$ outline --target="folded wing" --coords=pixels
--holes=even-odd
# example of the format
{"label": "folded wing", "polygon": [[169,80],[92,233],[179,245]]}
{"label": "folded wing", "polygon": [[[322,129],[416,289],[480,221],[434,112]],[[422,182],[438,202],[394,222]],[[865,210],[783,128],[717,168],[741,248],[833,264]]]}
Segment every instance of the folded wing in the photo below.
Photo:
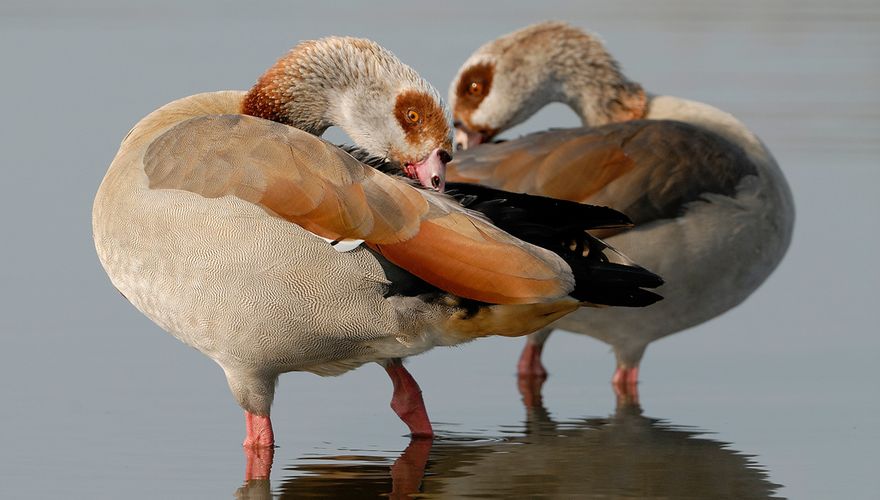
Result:
{"label": "folded wing", "polygon": [[566,296],[575,286],[568,264],[551,252],[516,239],[442,195],[414,188],[407,181],[390,177],[360,163],[341,149],[298,129],[262,119],[240,115],[212,115],[185,120],[156,138],[147,148],[142,162],[151,189],[181,189],[207,197],[235,196],[264,208],[269,215],[282,218],[322,237],[333,239],[361,239],[389,260],[443,290],[475,300],[501,304],[515,304],[543,302]]}
{"label": "folded wing", "polygon": [[662,120],[637,120],[590,128],[561,129],[531,134],[515,140],[485,145],[458,153],[446,172],[448,181],[475,182],[507,190],[614,207],[629,216],[637,226],[655,220],[680,216],[687,204],[699,200],[707,193],[732,194],[742,176],[755,174],[756,170],[740,147],[711,132],[687,123]]}

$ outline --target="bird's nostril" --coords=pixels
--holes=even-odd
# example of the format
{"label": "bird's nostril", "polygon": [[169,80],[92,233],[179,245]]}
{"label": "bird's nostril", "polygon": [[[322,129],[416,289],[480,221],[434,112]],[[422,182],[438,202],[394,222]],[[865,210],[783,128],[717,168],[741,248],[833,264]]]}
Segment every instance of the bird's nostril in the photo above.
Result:
{"label": "bird's nostril", "polygon": [[438,151],[439,159],[445,164],[451,161],[452,159],[451,155],[445,150],[440,150]]}
{"label": "bird's nostril", "polygon": [[455,150],[457,151],[461,151],[465,148],[463,148],[463,144],[459,142],[458,141],[455,145]]}
{"label": "bird's nostril", "polygon": [[436,190],[438,190],[440,186],[441,180],[439,176],[437,175],[432,175],[431,180],[432,187]]}

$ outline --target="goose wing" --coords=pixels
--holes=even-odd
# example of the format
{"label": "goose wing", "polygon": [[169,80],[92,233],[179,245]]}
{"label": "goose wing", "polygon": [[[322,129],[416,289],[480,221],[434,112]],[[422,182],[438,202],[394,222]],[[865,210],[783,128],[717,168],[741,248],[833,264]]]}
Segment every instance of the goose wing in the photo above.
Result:
{"label": "goose wing", "polygon": [[210,115],[185,120],[158,136],[146,149],[142,162],[151,189],[181,189],[209,198],[232,195],[262,207],[268,213],[328,239],[361,239],[387,259],[437,287],[463,297],[497,304],[516,304],[544,302],[566,296],[575,286],[569,266],[553,253],[514,238],[443,195],[415,188],[404,180],[387,176],[361,163],[337,147],[300,130],[263,119],[240,115]]}

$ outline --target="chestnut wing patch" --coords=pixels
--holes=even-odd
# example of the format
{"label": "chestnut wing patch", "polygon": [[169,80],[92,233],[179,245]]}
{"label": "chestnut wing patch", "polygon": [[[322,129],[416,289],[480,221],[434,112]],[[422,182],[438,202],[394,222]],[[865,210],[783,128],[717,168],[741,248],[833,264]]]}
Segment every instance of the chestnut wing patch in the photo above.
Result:
{"label": "chestnut wing patch", "polygon": [[464,213],[452,212],[441,216],[424,220],[418,234],[410,240],[398,244],[370,245],[386,258],[433,285],[460,296],[495,304],[529,304],[564,297],[574,289],[574,278],[567,264],[551,252],[519,240],[483,221]]}
{"label": "chestnut wing patch", "polygon": [[483,145],[478,148],[457,153],[456,158],[447,168],[447,179],[452,182],[475,182],[510,191],[527,193],[582,202],[614,180],[625,175],[634,168],[634,163],[626,154],[619,144],[608,140],[603,135],[582,133],[582,129],[569,129],[532,134],[513,141]]}

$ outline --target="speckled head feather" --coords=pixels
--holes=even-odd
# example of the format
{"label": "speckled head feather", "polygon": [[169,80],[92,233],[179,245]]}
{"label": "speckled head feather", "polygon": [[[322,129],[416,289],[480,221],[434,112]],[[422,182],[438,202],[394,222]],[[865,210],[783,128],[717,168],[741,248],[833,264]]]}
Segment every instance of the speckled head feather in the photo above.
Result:
{"label": "speckled head feather", "polygon": [[549,21],[536,24],[503,36],[480,47],[461,67],[450,88],[449,98],[455,120],[471,131],[478,132],[489,138],[522,122],[550,102],[564,102],[579,114],[584,124],[592,126],[643,117],[645,107],[645,96],[641,86],[626,79],[616,62],[598,38],[566,23]]}
{"label": "speckled head feather", "polygon": [[242,113],[287,124],[319,136],[329,127],[335,125],[343,129],[357,145],[376,156],[387,157],[401,164],[420,162],[436,148],[450,150],[452,141],[451,116],[435,89],[389,51],[370,40],[346,37],[330,37],[322,39],[301,42],[262,75],[243,101]]}

